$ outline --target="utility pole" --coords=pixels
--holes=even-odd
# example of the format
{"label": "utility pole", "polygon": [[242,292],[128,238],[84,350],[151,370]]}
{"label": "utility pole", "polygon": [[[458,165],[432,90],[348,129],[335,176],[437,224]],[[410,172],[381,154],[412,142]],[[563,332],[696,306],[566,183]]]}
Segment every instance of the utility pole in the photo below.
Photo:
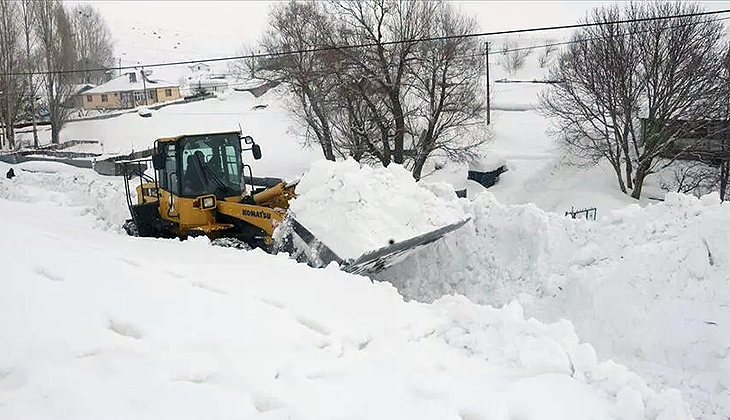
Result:
{"label": "utility pole", "polygon": [[485,44],[485,64],[486,86],[486,90],[487,96],[486,100],[487,108],[487,125],[490,125],[491,121],[491,110],[490,85],[489,62],[489,43],[488,40]]}
{"label": "utility pole", "polygon": [[145,100],[145,104],[146,106],[149,105],[148,100],[149,95],[146,89],[146,77],[144,69],[144,67],[141,67],[141,76],[143,81],[143,85]]}

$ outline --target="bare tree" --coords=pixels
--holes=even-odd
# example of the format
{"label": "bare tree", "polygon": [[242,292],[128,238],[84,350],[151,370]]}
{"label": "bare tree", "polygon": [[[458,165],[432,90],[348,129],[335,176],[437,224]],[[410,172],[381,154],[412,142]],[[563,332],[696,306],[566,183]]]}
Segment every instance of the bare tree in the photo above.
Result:
{"label": "bare tree", "polygon": [[[334,87],[334,79],[325,68],[326,53],[308,52],[299,52],[259,61],[256,76],[270,80],[284,81],[297,99],[298,106],[292,108],[294,112],[315,135],[326,159],[331,160],[335,159],[330,118],[327,102]],[[264,50],[271,53],[300,51],[325,46],[327,41],[325,34],[332,29],[328,18],[316,1],[298,2],[292,1],[275,7],[270,14],[270,28],[266,33],[261,44]]]}
{"label": "bare tree", "polygon": [[518,43],[514,41],[505,41],[501,49],[501,67],[513,77],[516,73],[516,72],[524,67],[526,60],[533,52],[534,48],[528,47],[520,47]]}
{"label": "bare tree", "polygon": [[[723,34],[723,25],[710,17],[693,15],[669,20],[644,21],[638,24],[638,33],[642,73],[645,83],[645,104],[648,122],[640,145],[637,141],[634,145],[638,159],[632,197],[639,199],[645,179],[654,170],[658,158],[667,147],[671,146],[674,140],[673,134],[663,123],[674,119],[697,120],[707,119],[706,107],[711,103],[721,68],[718,51]],[[702,11],[699,5],[681,2],[667,3],[653,2],[636,8],[636,17],[649,17],[694,14]]]}
{"label": "bare tree", "polygon": [[730,103],[727,98],[730,98],[730,47],[728,47],[723,60],[724,72],[719,84],[717,91],[716,100],[719,119],[724,122],[724,126],[727,131],[724,133],[721,151],[719,177],[719,189],[720,199],[724,202],[727,198],[727,191],[730,180]]}
{"label": "bare tree", "polygon": [[685,194],[692,194],[698,197],[717,189],[719,182],[718,172],[717,168],[700,161],[684,161],[673,165],[667,168],[670,172],[668,177],[663,177],[660,181],[660,187],[666,191],[672,191]]}
{"label": "bare tree", "polygon": [[538,57],[538,64],[540,68],[545,68],[552,58],[557,50],[557,48],[554,44],[554,40],[549,40],[546,41],[541,53]]}
{"label": "bare tree", "polygon": [[77,68],[84,71],[77,74],[76,80],[81,83],[92,83],[97,84],[102,83],[107,79],[106,71],[97,71],[100,69],[113,67],[114,63],[112,34],[101,14],[91,4],[78,4],[69,11],[69,17],[72,26],[77,54]]}
{"label": "bare tree", "polygon": [[71,25],[65,10],[59,0],[39,0],[34,3],[37,23],[36,27],[41,48],[44,56],[45,72],[44,84],[46,100],[51,124],[51,139],[54,144],[59,142],[59,136],[70,112],[70,108],[66,108],[63,104],[69,97],[73,80],[73,71],[76,59]]}
{"label": "bare tree", "polygon": [[22,29],[25,46],[25,55],[26,63],[25,70],[28,74],[27,78],[28,88],[28,93],[27,102],[29,110],[29,116],[32,122],[33,130],[33,144],[35,148],[39,147],[39,143],[36,118],[36,107],[37,87],[34,81],[35,66],[32,52],[35,46],[35,40],[33,31],[34,25],[34,9],[32,0],[21,0],[20,5],[20,15],[22,19]]}
{"label": "bare tree", "polygon": [[[676,137],[668,122],[680,118],[687,120],[707,118],[703,114],[712,98],[719,71],[717,53],[722,25],[708,17],[692,15],[680,18],[653,20],[620,25],[606,24],[580,29],[573,37],[573,42],[551,71],[551,79],[557,80],[541,98],[545,113],[553,118],[558,134],[571,154],[591,164],[606,158],[613,166],[621,190],[635,198],[640,197],[645,179],[655,170],[661,156],[673,143]],[[589,17],[588,22],[598,23],[621,19],[649,18],[692,14],[701,10],[698,5],[682,2],[671,3],[648,2],[630,4],[622,8],[615,6],[597,8]],[[645,124],[638,124],[639,116],[646,116]]]}
{"label": "bare tree", "polygon": [[[485,109],[483,93],[481,87],[481,76],[484,64],[480,51],[480,45],[474,38],[449,38],[421,44],[416,48],[415,59],[409,66],[409,73],[411,77],[412,95],[418,99],[411,125],[418,127],[419,132],[414,133],[416,138],[414,162],[412,171],[415,178],[419,179],[426,160],[436,151],[441,151],[453,160],[457,161],[473,158],[473,152],[488,139],[485,132],[470,136],[469,129],[482,123]],[[476,20],[456,14],[451,5],[443,2],[435,14],[430,32],[431,36],[440,37],[448,37],[473,33],[476,28]]]}
{"label": "bare tree", "polygon": [[16,2],[9,0],[0,0],[0,98],[0,119],[4,127],[4,136],[9,148],[15,148],[14,126],[17,121],[21,107],[21,102],[24,95],[24,84],[20,77],[14,74],[21,71],[20,34],[20,29],[17,23],[19,15],[19,11]]}
{"label": "bare tree", "polygon": [[[387,165],[391,162],[404,164],[404,143],[406,132],[407,110],[404,101],[407,88],[406,82],[408,65],[414,58],[414,52],[419,39],[426,37],[431,26],[430,22],[437,8],[438,2],[427,0],[415,2],[402,0],[377,0],[366,2],[353,0],[331,3],[333,12],[336,13],[340,27],[339,36],[345,45],[372,44],[370,48],[344,48],[338,51],[351,69],[347,73],[352,76],[350,82],[361,90],[361,97],[373,112],[377,112],[379,103],[385,104],[388,112],[387,116],[373,115],[380,123],[380,130],[388,128],[388,134],[382,132],[379,155],[383,164]],[[394,121],[392,125],[387,123],[388,118]],[[385,44],[396,40],[397,44]]]}
{"label": "bare tree", "polygon": [[[483,65],[479,45],[471,39],[455,39],[423,43],[422,38],[472,33],[475,23],[458,15],[447,3],[439,0],[413,2],[402,0],[379,0],[370,2],[348,1],[323,3],[294,1],[274,9],[270,17],[272,25],[262,43],[262,50],[268,52],[285,52],[272,59],[255,60],[256,74],[284,82],[289,86],[298,107],[295,111],[308,131],[315,134],[327,159],[349,156],[359,161],[376,161],[386,166],[392,163],[408,165],[417,179],[427,158],[436,151],[441,151],[453,159],[467,159],[487,137],[466,135],[468,130],[479,123],[483,106],[479,81]],[[321,51],[305,51],[314,48]]]}
{"label": "bare tree", "polygon": [[579,163],[595,164],[604,159],[608,160],[615,171],[620,190],[627,194],[632,184],[632,161],[630,144],[635,141],[635,130],[642,85],[637,69],[639,62],[638,48],[630,26],[605,23],[619,20],[622,11],[616,6],[594,9],[588,21],[603,24],[584,28],[573,35],[572,42],[551,71],[551,79],[560,81],[542,94],[540,99],[544,113],[553,119],[555,129],[554,134],[559,136],[571,156]]}
{"label": "bare tree", "polygon": [[230,62],[228,65],[228,71],[232,74],[240,78],[249,79],[254,79],[258,76],[260,60],[256,59],[254,55],[261,51],[249,45],[245,45],[238,49],[236,53],[237,56],[250,56],[250,57],[238,59]]}

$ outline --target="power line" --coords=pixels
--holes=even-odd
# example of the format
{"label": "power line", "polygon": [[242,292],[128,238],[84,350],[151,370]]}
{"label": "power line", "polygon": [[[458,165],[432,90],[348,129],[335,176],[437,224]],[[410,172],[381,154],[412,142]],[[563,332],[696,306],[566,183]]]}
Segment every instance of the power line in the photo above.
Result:
{"label": "power line", "polygon": [[[651,32],[653,30],[644,30],[640,31],[629,31],[625,33],[621,33],[605,36],[600,36],[562,41],[524,47],[519,47],[490,51],[488,55],[500,55],[506,53],[526,50],[530,50],[547,47],[568,45],[570,44],[591,41],[621,37],[628,35],[638,34]],[[470,58],[483,57],[483,52],[476,54],[470,54],[457,56],[454,58]],[[718,22],[730,20],[730,16],[711,20],[707,22]],[[689,26],[690,24],[667,26],[665,29],[671,29]]]}
{"label": "power line", "polygon": [[[666,16],[586,23],[555,26],[549,26],[520,29],[464,34],[393,41],[362,43],[361,44],[319,47],[292,51],[263,53],[223,57],[156,63],[142,64],[117,67],[118,70],[127,70],[141,68],[150,68],[176,66],[203,63],[230,61],[246,59],[282,57],[288,55],[363,48],[411,43],[430,42],[457,39],[485,37],[523,33],[528,33],[601,26],[664,20],[713,15],[730,13],[730,8],[721,10]],[[16,72],[2,73],[6,76],[24,76],[36,74],[67,74],[100,71],[108,71],[107,67],[96,69],[70,70],[35,72]]]}
{"label": "power line", "polygon": [[[501,54],[505,52],[509,52],[525,50],[529,49],[546,47],[568,45],[573,43],[577,43],[589,41],[621,37],[626,35],[652,32],[652,30],[644,30],[642,31],[630,31],[626,33],[622,33],[608,36],[602,36],[587,38],[577,39],[552,43],[548,43],[537,46],[523,47],[494,51],[490,52],[491,55]],[[707,21],[710,22],[719,22],[729,20],[730,17],[725,17]],[[670,26],[664,29],[670,29],[688,26],[691,24],[678,25]]]}

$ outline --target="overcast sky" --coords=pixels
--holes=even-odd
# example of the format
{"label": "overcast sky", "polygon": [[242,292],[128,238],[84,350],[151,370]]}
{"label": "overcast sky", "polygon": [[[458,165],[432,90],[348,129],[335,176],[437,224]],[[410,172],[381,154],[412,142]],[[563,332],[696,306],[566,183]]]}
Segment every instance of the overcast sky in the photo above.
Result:
{"label": "overcast sky", "polygon": [[[265,28],[268,9],[276,2],[255,1],[102,1],[66,0],[69,5],[80,2],[93,4],[104,16],[114,35],[116,53],[122,60],[123,65],[174,60],[196,59],[234,55],[244,43],[253,44]],[[482,31],[492,31],[576,23],[593,7],[612,2],[606,1],[453,1],[464,13],[476,15]],[[730,1],[702,1],[703,5],[709,10],[730,9]],[[555,31],[556,38],[565,35]],[[547,33],[541,37],[553,37]]]}

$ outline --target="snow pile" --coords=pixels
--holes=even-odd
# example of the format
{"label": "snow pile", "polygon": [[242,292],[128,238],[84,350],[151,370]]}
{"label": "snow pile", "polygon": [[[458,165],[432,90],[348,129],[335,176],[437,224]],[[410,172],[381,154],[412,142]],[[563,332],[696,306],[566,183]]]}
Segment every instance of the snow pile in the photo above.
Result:
{"label": "snow pile", "polygon": [[[0,162],[0,173],[5,174],[12,166],[16,175],[12,180],[0,179],[0,199],[38,203],[44,205],[53,203],[76,208],[79,215],[90,215],[93,219],[91,223],[96,228],[122,233],[122,225],[126,219],[130,217],[125,197],[123,181],[120,177],[104,177],[89,169],[81,169],[60,163],[39,161],[10,165]],[[136,201],[136,192],[132,191],[132,198]]]}
{"label": "snow pile", "polygon": [[[0,418],[240,418],[258,416],[295,419],[387,418],[440,419],[582,419],[596,418],[673,420],[688,418],[688,407],[675,392],[653,392],[634,373],[610,361],[600,361],[590,345],[579,341],[569,321],[545,324],[524,316],[521,305],[515,302],[501,309],[476,305],[461,297],[444,297],[434,304],[405,303],[392,286],[331,269],[315,270],[280,255],[213,247],[203,238],[185,241],[132,238],[89,228],[86,217],[80,217],[70,197],[84,194],[84,183],[71,183],[65,192],[40,178],[26,178],[23,183],[5,182],[7,189],[25,189],[34,204],[0,199],[3,228],[0,259],[5,272],[0,287]],[[36,205],[49,196],[59,199]]]}
{"label": "snow pile", "polygon": [[593,344],[601,356],[614,358],[648,378],[651,386],[679,388],[690,402],[696,416],[730,416],[730,389],[726,383],[730,361],[730,287],[730,203],[720,204],[716,194],[697,199],[690,196],[668,194],[665,202],[644,208],[634,205],[616,211],[596,222],[575,220],[544,212],[531,204],[514,206],[501,204],[488,192],[474,200],[470,210],[474,220],[463,228],[381,275],[392,282],[406,297],[423,301],[432,301],[443,295],[460,293],[479,303],[502,306],[517,298],[529,315],[544,320],[570,319],[574,322],[579,336]]}
{"label": "snow pile", "polygon": [[352,159],[339,162],[322,160],[315,162],[301,180],[297,188],[298,197],[291,202],[290,210],[295,218],[338,255],[345,259],[358,257],[366,252],[386,246],[393,241],[398,242],[439,228],[467,217],[462,207],[457,201],[444,199],[443,194],[449,194],[455,198],[453,190],[436,193],[417,184],[409,172],[399,165],[393,164],[386,168],[361,165]]}

